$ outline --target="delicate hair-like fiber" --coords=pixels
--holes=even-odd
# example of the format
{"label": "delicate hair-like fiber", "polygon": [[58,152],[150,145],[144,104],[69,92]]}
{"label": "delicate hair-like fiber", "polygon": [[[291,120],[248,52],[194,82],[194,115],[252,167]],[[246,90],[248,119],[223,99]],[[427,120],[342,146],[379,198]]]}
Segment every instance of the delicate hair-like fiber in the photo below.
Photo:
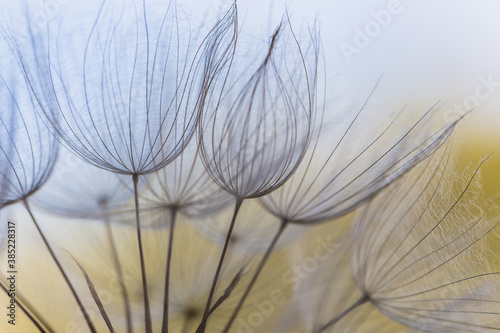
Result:
{"label": "delicate hair-like fiber", "polygon": [[248,60],[252,45],[245,45],[240,37],[225,78],[208,93],[207,106],[202,117],[198,133],[202,160],[208,172],[217,184],[237,198],[252,198],[262,196],[281,186],[293,173],[302,159],[309,144],[315,110],[314,104],[316,67],[317,58],[315,45],[310,46],[312,50],[305,55],[288,22],[283,22],[277,28],[271,39],[266,54],[261,56],[265,59],[253,66],[240,68],[239,63]]}
{"label": "delicate hair-like fiber", "polygon": [[382,312],[397,321],[414,328],[434,332],[487,332],[500,330],[500,309],[497,302],[493,301],[498,295],[493,287],[497,282],[499,273],[489,268],[488,262],[482,257],[484,240],[498,223],[493,217],[496,212],[492,204],[479,199],[481,182],[478,168],[465,170],[463,175],[456,173],[450,157],[451,144],[447,144],[411,172],[391,186],[385,193],[371,202],[357,222],[353,236],[355,240],[352,261],[353,274],[359,287]]}

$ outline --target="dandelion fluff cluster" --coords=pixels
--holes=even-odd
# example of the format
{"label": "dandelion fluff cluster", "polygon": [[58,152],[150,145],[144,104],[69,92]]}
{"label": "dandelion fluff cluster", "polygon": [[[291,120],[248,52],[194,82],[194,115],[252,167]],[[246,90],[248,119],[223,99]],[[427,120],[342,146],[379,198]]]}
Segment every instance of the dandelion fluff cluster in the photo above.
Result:
{"label": "dandelion fluff cluster", "polygon": [[[28,85],[23,78],[22,71],[15,58],[7,54],[0,60],[0,65],[5,74],[0,77],[0,116],[0,194],[0,207],[25,199],[40,188],[51,174],[58,152],[58,143],[54,135],[41,121],[38,112],[38,107],[29,91]],[[10,47],[3,42],[3,47],[8,49]]]}
{"label": "dandelion fluff cluster", "polygon": [[[163,16],[150,12],[145,3],[130,1],[104,1],[89,33],[69,38],[52,40],[52,34],[46,39],[46,52],[31,52],[46,60],[47,71],[39,72],[30,72],[26,74],[48,120],[66,144],[85,160],[101,168],[123,174],[146,174],[167,165],[179,155],[194,132],[202,107],[203,95],[213,70],[210,61],[219,61],[212,52],[216,52],[217,48],[206,43],[217,37],[209,35],[203,39],[198,31],[191,31],[188,20],[174,4],[166,8]],[[222,20],[220,29],[229,24]]]}
{"label": "dandelion fluff cluster", "polygon": [[[82,332],[210,333],[249,332],[331,333],[344,332],[491,332],[500,330],[499,274],[493,267],[488,246],[499,219],[498,209],[482,198],[480,167],[458,168],[454,160],[453,133],[466,112],[450,120],[439,106],[395,108],[393,103],[377,97],[383,78],[355,106],[342,104],[331,86],[317,23],[300,30],[286,11],[267,39],[258,38],[249,23],[240,21],[236,1],[216,18],[194,16],[188,7],[175,2],[153,3],[146,0],[104,0],[90,16],[66,17],[41,28],[29,21],[31,8],[26,4],[21,36],[6,19],[0,30],[5,55],[0,61],[0,255],[11,252],[6,220],[14,220],[22,238],[27,230],[23,218],[31,219],[50,256],[30,244],[21,246],[41,257],[40,263],[55,264],[65,283],[59,288],[42,282],[41,295],[57,290],[57,299],[66,298],[78,306],[79,314],[68,323],[22,293],[24,280],[19,280],[17,297],[10,295],[4,262],[0,273],[1,300],[15,299],[20,323],[17,328],[1,320],[0,332],[63,332],[75,327]],[[20,201],[28,214],[5,214]],[[38,216],[38,207],[49,213]]]}
{"label": "dandelion fluff cluster", "polygon": [[[369,108],[371,95],[358,110],[336,113],[340,119],[331,125],[321,123],[311,148],[297,171],[283,187],[262,199],[263,204],[273,213],[285,220],[297,223],[312,223],[324,221],[346,214],[368,200],[390,183],[402,175],[418,162],[433,152],[440,142],[449,136],[455,123],[438,123],[442,113],[435,107],[425,110],[414,110],[406,108],[388,118]],[[334,110],[326,109],[325,113],[335,114]]]}
{"label": "dandelion fluff cluster", "polygon": [[[253,48],[253,43],[236,43],[232,61],[225,78],[207,98],[207,106],[198,131],[202,158],[207,170],[217,184],[237,198],[250,198],[262,196],[281,186],[296,169],[308,147],[315,115],[315,99],[317,48],[313,45],[303,51],[288,22],[282,22],[276,29],[267,47]],[[267,51],[255,54],[255,49]]]}
{"label": "dandelion fluff cluster", "polygon": [[390,317],[411,327],[424,329],[431,332],[486,332],[498,330],[498,294],[496,288],[499,273],[490,268],[487,261],[482,257],[485,238],[498,222],[495,209],[487,202],[479,201],[480,185],[479,169],[470,167],[463,175],[454,174],[448,146],[444,146],[433,158],[424,162],[401,180],[392,185],[392,189],[372,202],[364,211],[354,230],[355,245],[352,260],[353,274],[359,287],[381,311]]}

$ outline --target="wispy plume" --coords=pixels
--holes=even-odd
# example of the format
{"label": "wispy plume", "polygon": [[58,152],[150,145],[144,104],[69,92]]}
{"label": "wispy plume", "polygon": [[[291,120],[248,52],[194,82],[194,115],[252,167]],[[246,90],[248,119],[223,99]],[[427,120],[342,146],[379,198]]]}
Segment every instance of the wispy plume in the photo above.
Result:
{"label": "wispy plume", "polygon": [[[226,77],[212,88],[220,88],[208,96],[207,105],[198,131],[202,158],[206,168],[216,183],[228,192],[240,199],[258,197],[273,191],[284,183],[296,169],[308,147],[315,113],[315,99],[317,50],[313,44],[308,50],[305,45],[303,50],[288,21],[283,21],[276,29],[271,38],[264,54],[251,42],[240,36]],[[248,61],[253,55],[257,58]]]}
{"label": "wispy plume", "polygon": [[484,252],[484,244],[490,233],[497,224],[496,212],[491,203],[480,201],[481,182],[478,168],[468,168],[463,176],[454,171],[449,145],[445,145],[435,155],[424,162],[404,178],[392,185],[387,192],[376,199],[364,211],[354,230],[355,243],[352,264],[353,273],[358,286],[363,292],[366,301],[370,301],[387,316],[410,327],[431,332],[484,332],[500,330],[497,285],[499,273],[490,268]]}
{"label": "wispy plume", "polygon": [[[209,35],[203,38],[200,31],[191,31],[191,27],[180,9],[173,4],[166,8],[163,15],[151,13],[145,3],[110,1],[103,4],[88,35],[67,37],[63,40],[59,39],[46,41],[49,72],[43,76],[36,72],[27,74],[40,101],[46,101],[42,96],[53,95],[50,105],[42,105],[44,113],[59,135],[79,156],[98,167],[122,174],[146,174],[167,165],[180,154],[194,132],[203,104],[204,92],[210,79],[209,73],[219,60],[211,58],[218,48],[209,44],[215,36]],[[223,21],[218,24],[223,27],[228,24]]]}
{"label": "wispy plume", "polygon": [[[334,84],[327,61],[332,53],[323,50],[320,22],[299,22],[295,5],[285,9],[280,22],[273,23],[274,2],[260,16],[269,18],[265,38],[239,2],[219,3],[226,9],[198,14],[184,3],[173,1],[111,0],[89,3],[54,0],[14,4],[0,28],[0,221],[0,263],[0,299],[15,304],[20,326],[0,320],[0,331],[73,332],[251,333],[260,332],[313,333],[491,332],[500,330],[499,272],[490,264],[499,259],[490,248],[500,211],[483,198],[480,167],[459,168],[454,161],[453,132],[469,111],[452,114],[440,106],[446,103],[400,107],[397,93],[390,94],[391,81],[381,78],[366,91],[358,81],[354,85]],[[390,9],[373,12],[377,26],[389,19]],[[48,14],[43,23],[32,21],[39,14]],[[6,277],[13,261],[19,270]],[[30,238],[30,225],[42,240]],[[496,85],[491,74],[487,83]]]}
{"label": "wispy plume", "polygon": [[[340,105],[337,111],[334,106],[327,105],[310,149],[299,168],[287,183],[282,188],[261,199],[263,204],[275,215],[294,223],[310,224],[330,220],[343,215],[355,209],[377,194],[381,190],[428,156],[451,134],[459,119],[448,121],[442,121],[443,117],[438,106],[419,111],[409,108],[405,108],[396,113],[388,111],[381,112],[376,105],[376,86],[360,108],[344,110]],[[371,107],[372,101],[376,107]]]}
{"label": "wispy plume", "polygon": [[[140,212],[138,197],[138,176],[153,172],[169,164],[181,153],[193,134],[204,104],[205,94],[227,52],[225,33],[232,27],[234,7],[204,37],[201,31],[192,31],[188,20],[174,3],[169,4],[161,15],[151,10],[144,0],[141,4],[134,1],[109,1],[103,2],[88,34],[67,39],[52,41],[50,31],[41,52],[32,42],[31,49],[25,52],[20,43],[15,44],[16,50],[20,56],[25,75],[47,120],[65,143],[84,160],[98,167],[115,173],[132,175],[135,197],[137,237],[142,271],[146,331],[151,333],[152,327],[141,233]],[[42,70],[32,69],[28,65],[31,60],[26,54],[38,54],[47,60]]]}
{"label": "wispy plume", "polygon": [[[225,255],[229,246],[238,213],[244,200],[263,196],[275,190],[284,184],[298,167],[308,147],[312,133],[316,109],[316,80],[319,49],[314,35],[309,34],[304,47],[295,34],[289,21],[284,20],[277,26],[266,47],[255,48],[253,42],[245,39],[245,34],[239,34],[230,65],[226,70],[226,76],[217,84],[212,86],[207,97],[205,111],[202,116],[198,132],[201,157],[207,171],[219,186],[235,197],[234,212],[230,222],[219,265],[207,303],[205,314],[207,315]],[[246,297],[246,292],[224,332],[228,330]],[[249,291],[255,281],[249,284]],[[261,274],[258,268],[256,276]]]}
{"label": "wispy plume", "polygon": [[[6,54],[0,64],[4,74],[0,77],[0,97],[1,101],[0,120],[1,133],[0,138],[0,155],[1,159],[0,170],[0,208],[8,205],[26,199],[43,185],[52,172],[57,156],[59,146],[55,136],[43,123],[37,112],[37,107],[26,83],[23,79],[21,68],[16,67],[16,59]],[[4,47],[9,48],[4,43]]]}
{"label": "wispy plume", "polygon": [[33,198],[33,203],[47,211],[65,217],[80,219],[103,219],[107,217],[120,223],[120,215],[125,214],[127,205],[133,207],[133,191],[126,176],[117,174],[111,174],[105,170],[96,167],[83,161],[66,150],[59,154],[57,167],[45,185]]}

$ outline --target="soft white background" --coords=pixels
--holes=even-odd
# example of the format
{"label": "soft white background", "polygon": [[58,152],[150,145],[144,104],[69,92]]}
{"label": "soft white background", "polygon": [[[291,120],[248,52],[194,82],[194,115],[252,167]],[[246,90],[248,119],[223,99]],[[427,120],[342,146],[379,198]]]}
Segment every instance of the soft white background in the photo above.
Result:
{"label": "soft white background", "polygon": [[[367,24],[374,21],[373,11],[387,10],[392,0],[332,0],[287,0],[240,0],[238,4],[240,11],[240,21],[246,29],[254,29],[256,38],[265,38],[281,18],[286,6],[294,25],[299,29],[306,24],[314,24],[315,20],[320,24],[322,39],[328,70],[328,78],[336,83],[349,81],[370,86],[381,74],[388,98],[403,99],[409,103],[414,99],[422,102],[442,100],[449,102],[461,102],[475,91],[482,77],[500,81],[500,2],[493,0],[436,0],[399,0],[399,5],[402,9],[401,13],[392,16],[390,24],[382,29],[359,54],[354,54],[348,62],[341,50],[342,43],[353,44],[357,29],[364,30]],[[31,7],[32,19],[38,19],[45,13],[48,22],[52,24],[68,17],[80,17],[95,10],[101,2],[97,0],[27,0]],[[226,0],[215,1],[185,0],[179,2],[199,19],[214,17],[223,12],[230,2]],[[500,87],[487,99],[481,100],[478,118],[489,119],[484,126],[494,126],[500,119],[500,113],[496,110],[500,102]],[[14,4],[6,0],[1,0],[2,14],[17,22],[16,12],[10,9]],[[148,0],[158,6],[163,6],[168,1]]]}

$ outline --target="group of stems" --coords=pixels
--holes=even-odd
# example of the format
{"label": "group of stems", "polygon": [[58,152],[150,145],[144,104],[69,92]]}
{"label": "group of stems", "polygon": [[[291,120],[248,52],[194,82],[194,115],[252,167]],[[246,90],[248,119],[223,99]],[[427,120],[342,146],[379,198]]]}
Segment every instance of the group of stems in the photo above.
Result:
{"label": "group of stems", "polygon": [[[144,302],[145,316],[145,333],[153,333],[147,280],[146,267],[142,241],[139,200],[138,191],[138,174],[132,175],[134,188],[134,196],[136,219],[136,229],[140,261]],[[132,319],[128,294],[126,288],[115,240],[113,236],[107,209],[104,202],[101,207],[106,228],[106,233],[110,246],[111,254],[124,302],[126,325],[128,333],[132,333],[133,329]],[[23,199],[22,201],[51,257],[61,274],[65,282],[69,288],[80,310],[91,333],[97,333],[96,329],[79,296],[47,239],[40,227],[28,203],[27,199]],[[173,238],[176,214],[176,210],[172,209],[172,215],[169,247],[167,259],[167,272],[165,282],[165,300],[162,332],[168,332],[168,295]],[[41,333],[45,333],[48,327],[43,321],[42,317],[38,315],[32,315],[33,310],[28,310],[19,302],[19,307],[28,317]],[[5,287],[2,283],[0,286],[6,291]]]}
{"label": "group of stems", "polygon": [[[68,286],[82,314],[90,332],[95,333],[97,332],[93,322],[84,306],[82,301],[65,271],[36,219],[27,199],[25,197],[22,202],[53,261],[56,265],[67,286]],[[107,209],[103,203],[101,206],[106,229],[106,233],[110,246],[112,258],[124,302],[127,333],[132,333],[133,329],[129,298],[125,285],[123,274],[115,241],[113,236]],[[42,333],[55,331],[44,321],[42,316],[36,312],[33,307],[16,297],[17,304],[21,310],[37,328]],[[8,295],[8,291],[1,282],[0,286]]]}
{"label": "group of stems", "polygon": [[[223,266],[227,253],[238,214],[244,199],[237,198],[234,207],[232,216],[218,264],[207,300],[201,322],[195,333],[205,333],[208,317],[213,312],[212,303]],[[138,175],[133,175],[135,209],[136,217],[136,229],[141,269],[145,316],[145,333],[152,333],[152,323],[148,292],[147,277],[142,242],[139,201],[138,196]],[[238,314],[250,293],[279,240],[289,223],[287,219],[282,219],[280,226],[260,261],[250,281],[234,309],[230,318],[226,324],[223,333],[228,333]],[[35,218],[27,200],[23,199],[23,203],[44,243],[75,299],[91,333],[98,333],[81,300],[50,245]],[[122,296],[125,304],[125,313],[127,332],[132,333],[132,321],[128,295],[126,289],[118,253],[107,213],[107,209],[103,209],[107,235],[109,242],[114,266],[121,289]],[[178,211],[177,207],[170,207],[170,224],[169,241],[166,264],[162,333],[168,333],[169,295],[169,290],[174,239],[175,224]],[[360,299],[314,332],[321,333],[333,326],[339,321],[360,306],[369,301],[369,297],[364,294]],[[42,333],[48,332],[42,318],[38,315],[32,316],[32,311],[19,304],[21,309]],[[187,320],[182,331],[187,330]],[[5,290],[5,286],[0,283],[0,287]]]}
{"label": "group of stems", "polygon": [[[34,307],[21,297],[19,293],[16,293],[15,301],[18,308],[22,311],[38,330],[42,333],[50,333],[55,331],[44,319],[35,309]],[[11,296],[9,289],[0,279],[0,287],[10,298]]]}
{"label": "group of stems", "polygon": [[[249,283],[239,300],[237,305],[234,309],[230,318],[223,329],[223,333],[228,333],[250,293],[271,255],[284,231],[290,222],[286,219],[282,219],[278,230],[267,248],[256,269]],[[235,204],[232,217],[226,237],[225,243],[222,251],[207,302],[205,308],[202,322],[195,333],[204,333],[208,316],[212,313],[211,304],[224,261],[230,242],[237,216],[244,199],[238,198]],[[314,333],[321,333],[334,325],[353,311],[370,300],[369,295],[363,294],[357,301],[339,314],[334,317]]]}
{"label": "group of stems", "polygon": [[236,219],[239,211],[244,200],[238,198],[235,203],[232,217],[225,241],[218,264],[213,280],[203,315],[203,320],[200,326],[197,331],[203,333],[206,327],[206,320],[208,317],[212,301],[223,264],[227,251],[229,247],[231,238],[235,224]]}
{"label": "group of stems", "polygon": [[[206,328],[207,319],[213,311],[212,306],[212,302],[220,275],[229,246],[236,221],[239,211],[244,200],[243,198],[237,198],[234,207],[233,213],[224,244],[212,284],[204,311],[202,322],[196,331],[196,333],[204,333]],[[227,333],[232,325],[258,278],[268,260],[278,241],[288,224],[288,220],[282,220],[279,229],[267,249],[251,279],[233,312],[222,333]]]}
{"label": "group of stems", "polygon": [[34,215],[26,198],[22,200],[22,201],[30,217],[34,224],[37,231],[50,254],[57,267],[70,290],[88,326],[89,330],[93,333],[97,333],[97,332],[93,323],[80,298],[57,257],[47,239],[41,229]]}

